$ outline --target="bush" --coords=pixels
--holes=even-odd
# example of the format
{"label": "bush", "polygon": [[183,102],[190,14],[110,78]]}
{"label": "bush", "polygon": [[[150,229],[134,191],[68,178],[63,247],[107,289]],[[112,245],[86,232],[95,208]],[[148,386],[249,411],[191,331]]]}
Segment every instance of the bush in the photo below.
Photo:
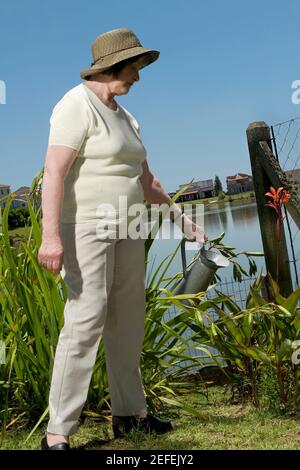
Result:
{"label": "bush", "polygon": [[29,212],[27,207],[23,207],[25,208],[10,209],[8,216],[8,222],[9,230],[12,230],[16,228],[23,227],[27,224],[29,217]]}
{"label": "bush", "polygon": [[[47,396],[50,384],[54,354],[60,330],[63,324],[63,313],[67,295],[67,289],[61,276],[56,276],[41,267],[36,259],[41,240],[41,210],[35,210],[29,200],[28,205],[30,216],[30,230],[21,234],[19,242],[11,247],[11,238],[8,228],[8,214],[14,224],[21,219],[21,212],[25,217],[24,210],[9,211],[9,205],[3,212],[3,232],[0,237],[0,317],[2,326],[0,339],[5,340],[6,356],[6,363],[0,366],[0,425],[3,439],[4,431],[9,423],[22,417],[22,422],[29,426],[43,421],[47,415]],[[189,366],[185,364],[190,346],[184,333],[188,330],[190,312],[181,312],[169,319],[164,320],[164,314],[174,303],[173,297],[166,294],[164,289],[172,280],[165,278],[169,264],[175,256],[180,245],[169,260],[169,255],[149,280],[146,291],[147,305],[144,344],[141,362],[141,368],[146,396],[149,409],[155,411],[171,403],[192,414],[198,415],[197,410],[185,406],[184,402],[179,402],[176,398],[185,390],[195,390],[194,384],[179,381],[178,376],[193,366],[193,362],[198,367],[202,365],[201,358],[191,357]],[[103,340],[99,348],[86,406],[85,412],[98,413],[109,408],[109,393],[106,373]],[[147,254],[153,242],[152,238],[147,246]]]}
{"label": "bush", "polygon": [[278,377],[274,368],[265,366],[261,367],[258,382],[258,391],[262,408],[266,409],[273,414],[282,414],[289,412],[299,411],[299,397],[296,389],[295,388],[295,368],[290,364],[286,363],[281,368],[284,383],[286,399],[283,402],[280,398],[280,389],[278,381]]}

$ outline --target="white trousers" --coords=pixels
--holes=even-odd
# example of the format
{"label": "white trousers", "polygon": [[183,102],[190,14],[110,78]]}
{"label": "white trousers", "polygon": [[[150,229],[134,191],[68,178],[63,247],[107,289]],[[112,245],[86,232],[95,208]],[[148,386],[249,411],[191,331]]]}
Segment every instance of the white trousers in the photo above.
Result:
{"label": "white trousers", "polygon": [[145,282],[144,239],[111,239],[99,240],[96,234],[96,223],[76,224],[61,224],[61,234],[64,252],[63,276],[68,289],[68,297],[64,312],[64,325],[61,331],[56,351],[49,398],[49,418],[47,432],[63,435],[71,435],[76,431],[80,414],[85,403],[100,340],[103,337],[112,411],[112,415],[125,416],[138,414],[147,410],[139,365],[144,333],[145,311]]}

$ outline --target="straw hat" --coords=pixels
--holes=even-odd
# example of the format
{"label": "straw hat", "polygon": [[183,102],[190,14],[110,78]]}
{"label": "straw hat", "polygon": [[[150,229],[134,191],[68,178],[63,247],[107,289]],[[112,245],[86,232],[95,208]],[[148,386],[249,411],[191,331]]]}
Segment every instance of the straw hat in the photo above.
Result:
{"label": "straw hat", "polygon": [[93,61],[90,68],[84,70],[79,74],[83,79],[96,73],[106,70],[115,64],[129,58],[142,55],[141,60],[141,69],[158,59],[159,55],[159,51],[144,48],[135,34],[130,30],[122,28],[107,32],[97,37],[92,46]]}

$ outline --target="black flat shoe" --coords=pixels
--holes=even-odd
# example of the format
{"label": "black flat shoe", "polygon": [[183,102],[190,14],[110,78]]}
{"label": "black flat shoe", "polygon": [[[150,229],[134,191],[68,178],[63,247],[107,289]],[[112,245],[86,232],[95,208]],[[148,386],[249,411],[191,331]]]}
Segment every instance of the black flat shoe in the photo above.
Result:
{"label": "black flat shoe", "polygon": [[148,413],[146,417],[140,418],[133,416],[113,416],[112,421],[113,429],[113,433],[115,438],[119,438],[123,437],[131,431],[131,430],[140,431],[146,434],[163,434],[172,431],[174,428],[171,422],[167,422],[161,421],[152,415]]}
{"label": "black flat shoe", "polygon": [[169,421],[162,421],[150,414],[147,414],[147,416],[143,418],[137,418],[137,420],[136,429],[145,433],[149,433],[162,434],[172,431],[174,428],[171,422]]}
{"label": "black flat shoe", "polygon": [[123,437],[131,431],[136,423],[136,418],[133,416],[113,416],[112,419],[112,423],[113,433],[115,438],[119,438]]}
{"label": "black flat shoe", "polygon": [[64,442],[56,444],[52,446],[49,446],[48,444],[46,435],[42,438],[41,443],[41,450],[70,450],[70,446],[69,444]]}

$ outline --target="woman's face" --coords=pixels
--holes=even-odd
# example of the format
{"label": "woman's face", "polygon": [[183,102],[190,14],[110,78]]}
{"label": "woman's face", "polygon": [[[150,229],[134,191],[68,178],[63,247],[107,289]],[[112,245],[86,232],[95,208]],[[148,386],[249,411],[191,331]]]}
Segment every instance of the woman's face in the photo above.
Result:
{"label": "woman's face", "polygon": [[142,67],[136,62],[126,65],[119,73],[117,77],[113,77],[113,78],[110,84],[111,91],[116,95],[120,95],[127,94],[134,82],[139,80],[139,69]]}

